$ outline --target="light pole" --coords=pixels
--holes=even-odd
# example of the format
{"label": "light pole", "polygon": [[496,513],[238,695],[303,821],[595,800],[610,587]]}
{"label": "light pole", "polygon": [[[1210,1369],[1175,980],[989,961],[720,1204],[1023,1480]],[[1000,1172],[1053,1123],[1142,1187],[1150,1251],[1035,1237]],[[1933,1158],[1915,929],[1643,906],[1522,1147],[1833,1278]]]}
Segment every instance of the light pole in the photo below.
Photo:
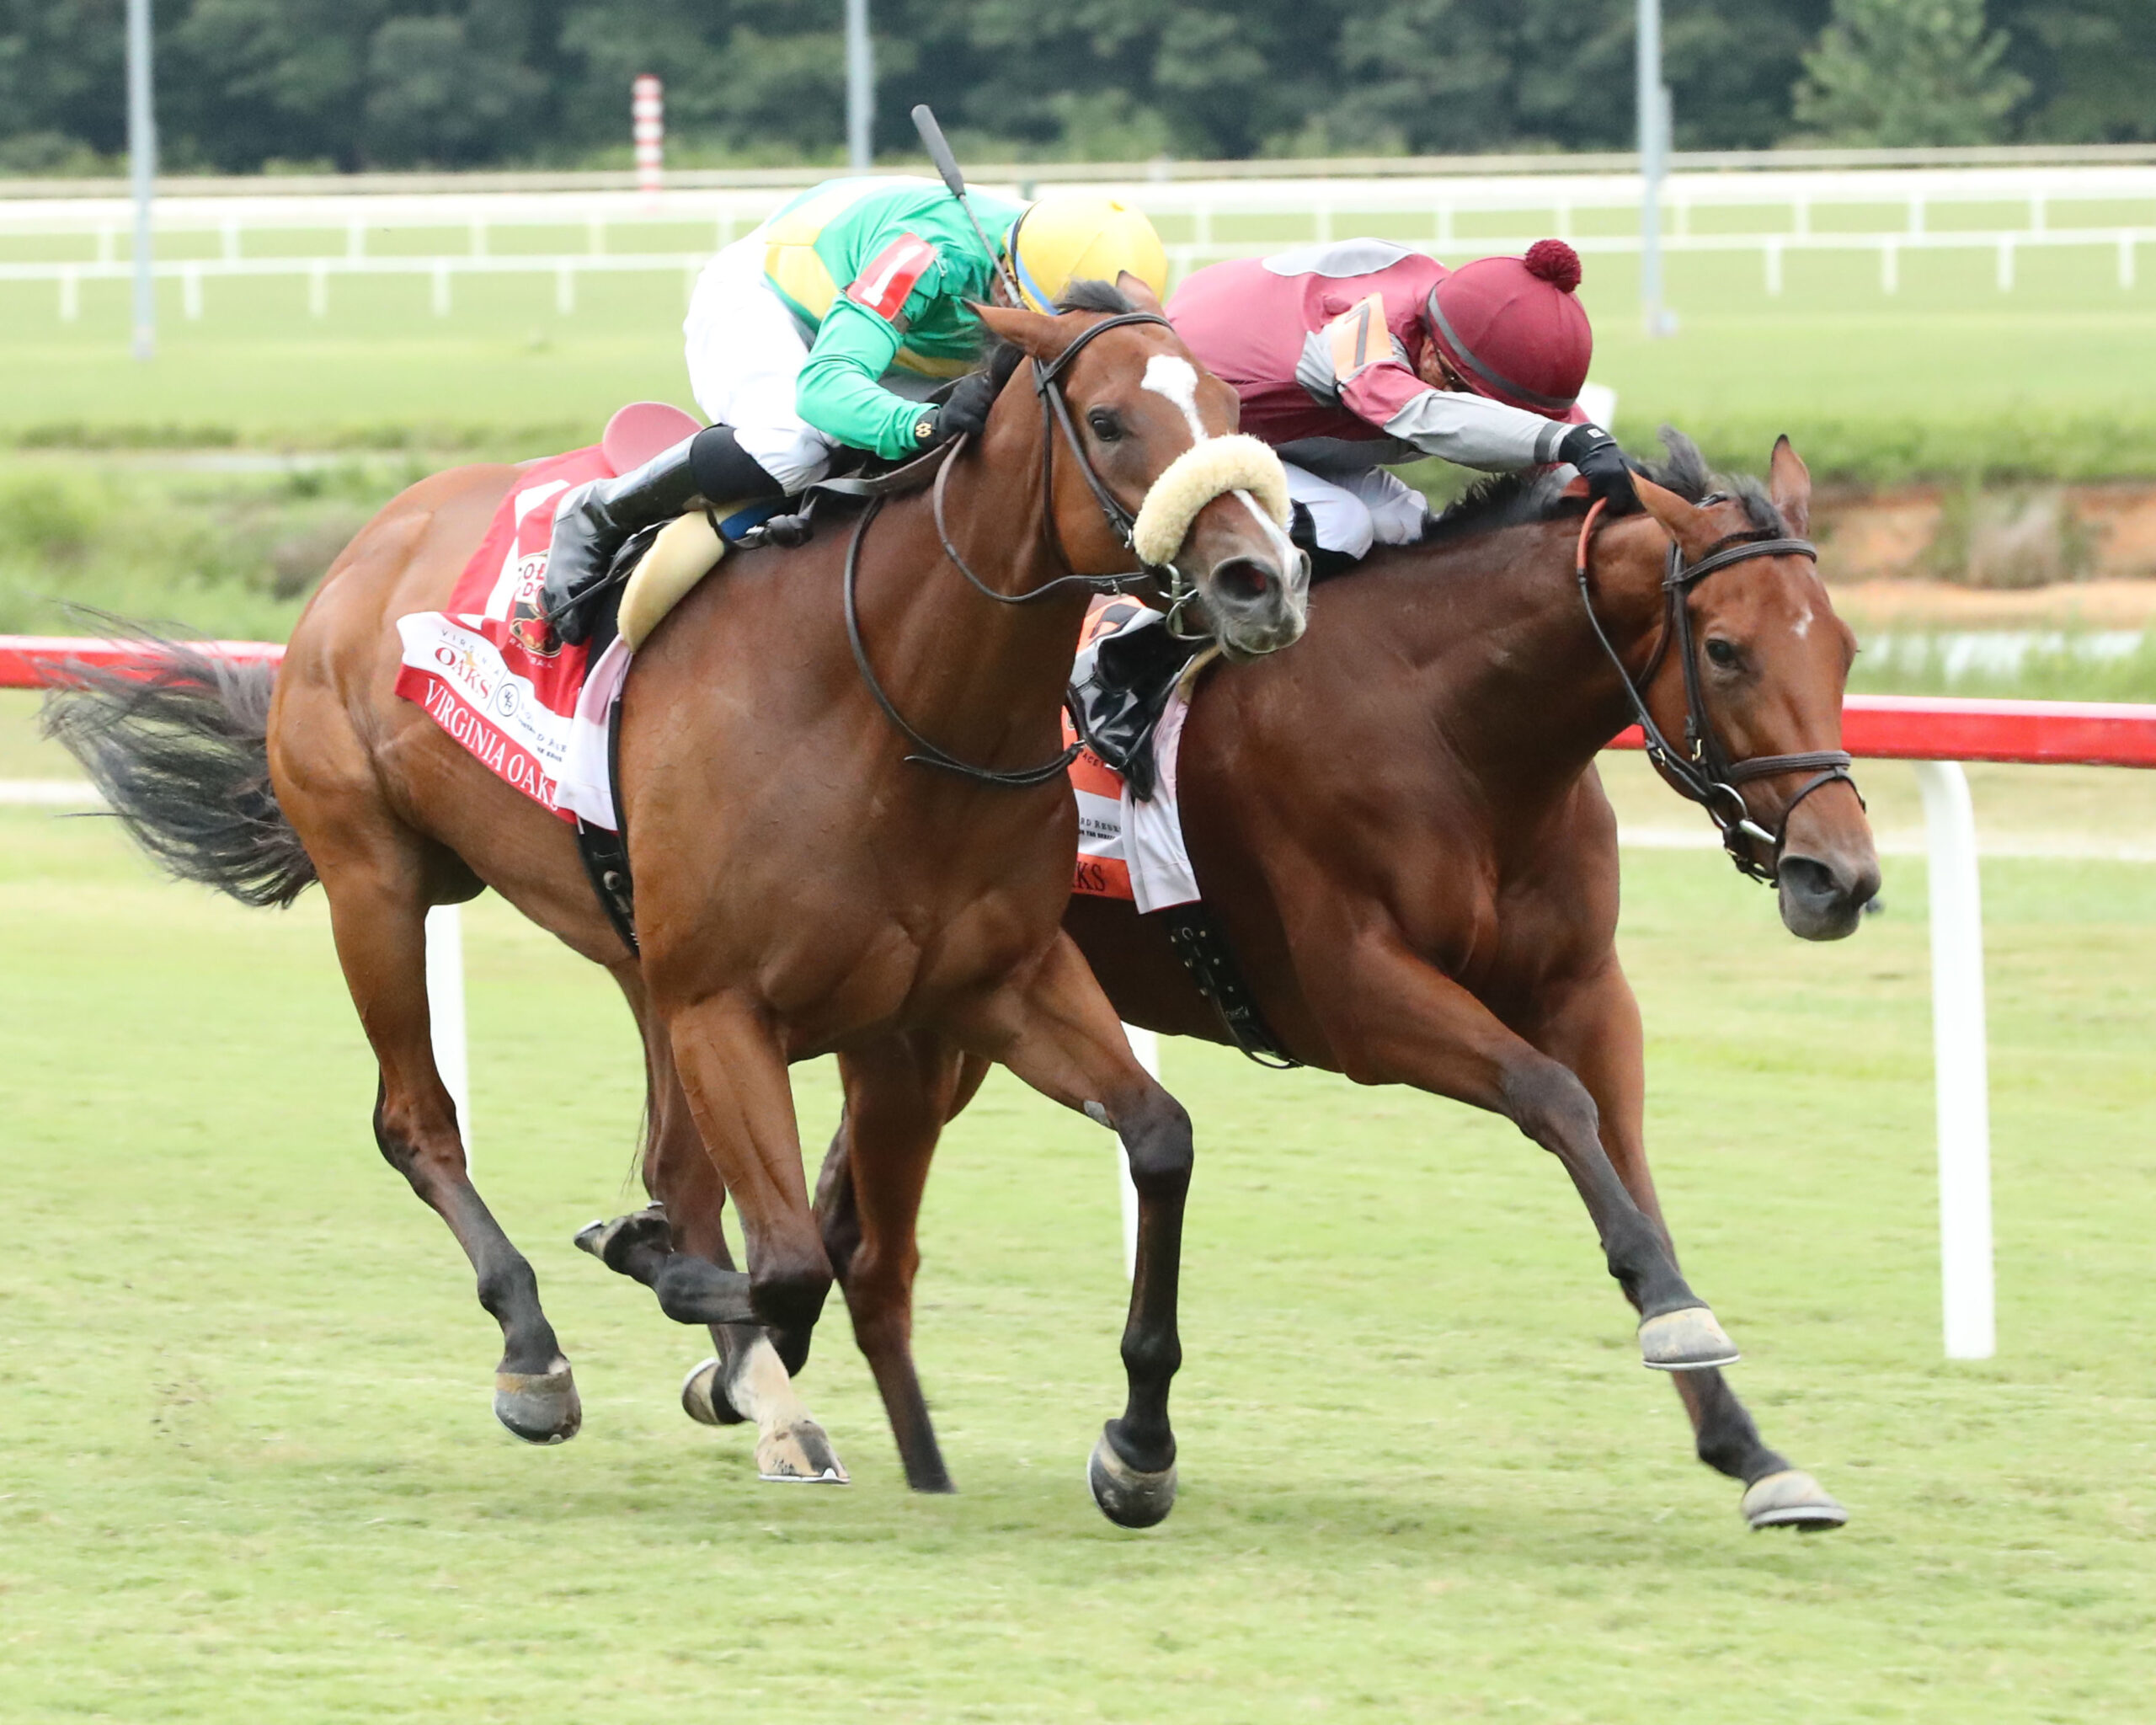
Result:
{"label": "light pole", "polygon": [[1636,99],[1641,190],[1641,227],[1642,313],[1646,334],[1652,339],[1673,333],[1676,319],[1665,309],[1660,226],[1660,199],[1670,142],[1670,103],[1668,88],[1662,79],[1661,0],[1637,0]]}
{"label": "light pole", "polygon": [[869,29],[868,0],[846,0],[847,131],[850,166],[866,170],[873,166],[873,136],[874,99],[873,51]]}
{"label": "light pole", "polygon": [[128,134],[134,214],[132,350],[137,360],[153,358],[156,344],[156,307],[152,241],[152,216],[157,159],[152,58],[151,0],[126,0]]}

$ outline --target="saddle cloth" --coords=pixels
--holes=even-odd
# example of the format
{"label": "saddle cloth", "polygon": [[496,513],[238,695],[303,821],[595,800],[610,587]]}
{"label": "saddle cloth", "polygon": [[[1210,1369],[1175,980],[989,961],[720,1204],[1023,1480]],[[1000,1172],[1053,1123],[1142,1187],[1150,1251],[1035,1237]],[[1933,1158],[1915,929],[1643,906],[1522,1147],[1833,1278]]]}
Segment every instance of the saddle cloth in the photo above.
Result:
{"label": "saddle cloth", "polygon": [[614,477],[617,468],[602,444],[524,467],[453,590],[446,611],[407,615],[398,621],[403,655],[395,692],[422,706],[450,736],[500,778],[566,820],[580,818],[612,830],[617,825],[607,768],[606,721],[626,673],[629,649],[616,638],[593,665],[586,644],[545,646],[535,603],[544,576],[556,504],[563,492],[593,478]]}
{"label": "saddle cloth", "polygon": [[[1129,782],[1089,748],[1075,758],[1069,772],[1078,806],[1080,836],[1073,888],[1075,894],[1130,900],[1141,914],[1199,900],[1198,888],[1184,845],[1179,813],[1177,762],[1187,700],[1179,682],[1155,727],[1149,745],[1155,769],[1154,793],[1148,798],[1134,795]],[[1073,686],[1086,684],[1102,641],[1143,629],[1164,627],[1164,617],[1129,599],[1109,596],[1095,601],[1089,611],[1073,670]],[[1067,712],[1063,721],[1066,745],[1077,740],[1076,729]]]}

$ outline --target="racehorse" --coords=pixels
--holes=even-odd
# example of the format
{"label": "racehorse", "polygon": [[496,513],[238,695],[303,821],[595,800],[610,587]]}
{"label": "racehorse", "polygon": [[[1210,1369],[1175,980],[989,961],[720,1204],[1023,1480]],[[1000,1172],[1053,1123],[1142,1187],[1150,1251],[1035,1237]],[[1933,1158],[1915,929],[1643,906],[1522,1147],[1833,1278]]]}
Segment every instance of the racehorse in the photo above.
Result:
{"label": "racehorse", "polygon": [[[1061,317],[982,307],[1011,367],[978,449],[960,447],[926,494],[878,496],[845,531],[737,555],[690,594],[637,652],[619,719],[619,782],[641,950],[631,953],[600,909],[568,825],[495,777],[394,688],[400,616],[442,608],[518,470],[478,465],[431,476],[395,498],[339,557],[295,629],[278,672],[233,670],[168,643],[148,680],[83,676],[48,716],[139,839],[173,870],[257,904],[283,904],[319,879],[349,988],[381,1068],[373,1124],[381,1151],[452,1230],[504,1333],[494,1412],[520,1439],[559,1442],[579,1429],[581,1404],[531,1271],[470,1182],[454,1109],[430,1049],[424,917],[489,887],[616,979],[643,1029],[650,1101],[643,1173],[671,1228],[617,1230],[601,1244],[617,1268],[646,1265],[663,1311],[718,1327],[732,1370],[712,1394],[757,1423],[765,1475],[843,1481],[844,1469],[788,1386],[832,1279],[803,1176],[787,1063],[838,1049],[852,1083],[945,1107],[961,1054],[996,1062],[1130,1142],[1145,1195],[1146,1249],[1128,1319],[1129,1411],[1105,1429],[1093,1472],[1164,1515],[1182,1202],[1193,1156],[1187,1116],[1133,1060],[1114,1014],[1059,925],[1076,838],[1059,724],[1071,649],[1088,596],[1108,579],[1171,579],[1181,619],[1239,658],[1278,649],[1301,633],[1308,567],[1280,528],[1288,508],[1277,459],[1233,430],[1233,392],[1197,367],[1156,306],[1091,283]],[[858,1200],[871,1228],[886,1203],[914,1215],[921,1172],[900,1153],[860,1159]],[[719,1220],[726,1194],[739,1206],[749,1268],[733,1268]],[[948,1055],[914,1059],[924,1037]]]}
{"label": "racehorse", "polygon": [[[1645,1152],[1641,1019],[1614,949],[1620,869],[1614,820],[1593,766],[1597,754],[1644,708],[1665,777],[1709,804],[1739,866],[1775,884],[1785,927],[1807,940],[1847,936],[1880,883],[1872,839],[1839,742],[1839,708],[1854,639],[1833,613],[1806,542],[1810,479],[1786,438],[1774,449],[1769,489],[1738,480],[1717,494],[1694,446],[1668,433],[1673,461],[1636,488],[1646,510],[1583,531],[1584,504],[1550,479],[1496,482],[1450,511],[1419,545],[1377,553],[1316,594],[1305,641],[1283,660],[1213,670],[1198,683],[1182,729],[1177,772],[1184,836],[1202,892],[1281,1051],[1363,1083],[1403,1083],[1502,1114],[1561,1160],[1585,1200],[1614,1274],[1652,1331],[1672,1295],[1644,1274],[1636,1226],[1668,1245]],[[1065,921],[1123,1018],[1162,1032],[1229,1042],[1222,1015],[1198,992],[1162,924],[1123,900],[1075,897]],[[1734,1349],[1646,1362],[1673,1368],[1704,1462],[1745,1484],[1742,1510],[1752,1526],[1833,1527],[1846,1514],[1815,1481],[1769,1447],[1717,1368]],[[853,1109],[851,1096],[818,1184],[827,1250],[852,1301],[862,1167],[888,1156],[889,1122]],[[941,1469],[925,1423],[905,1457],[910,1477]],[[986,1069],[970,1060],[953,1102],[962,1108]]]}

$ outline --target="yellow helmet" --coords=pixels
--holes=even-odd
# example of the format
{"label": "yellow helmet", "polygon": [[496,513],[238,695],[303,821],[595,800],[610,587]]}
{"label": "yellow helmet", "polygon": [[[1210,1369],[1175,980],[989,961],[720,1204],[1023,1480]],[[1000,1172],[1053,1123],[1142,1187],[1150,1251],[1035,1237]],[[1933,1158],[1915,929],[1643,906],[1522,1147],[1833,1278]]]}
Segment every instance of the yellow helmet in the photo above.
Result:
{"label": "yellow helmet", "polygon": [[1013,225],[1006,246],[1023,298],[1032,309],[1053,314],[1058,302],[1075,280],[1102,280],[1112,284],[1125,270],[1144,280],[1156,296],[1165,293],[1168,266],[1164,248],[1150,221],[1139,211],[1098,194],[1075,192],[1049,195],[1030,205]]}

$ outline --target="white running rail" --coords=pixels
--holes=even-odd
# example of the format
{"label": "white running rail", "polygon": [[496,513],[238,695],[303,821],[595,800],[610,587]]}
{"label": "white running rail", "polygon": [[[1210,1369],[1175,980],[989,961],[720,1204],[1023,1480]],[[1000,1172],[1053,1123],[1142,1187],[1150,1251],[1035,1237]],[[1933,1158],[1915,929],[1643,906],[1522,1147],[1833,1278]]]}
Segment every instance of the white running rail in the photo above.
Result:
{"label": "white running rail", "polygon": [[[784,186],[672,190],[655,198],[630,190],[168,195],[158,202],[158,279],[179,283],[184,316],[201,316],[205,281],[256,277],[303,280],[311,312],[326,316],[332,277],[424,276],[437,315],[451,310],[453,280],[471,275],[552,276],[558,310],[574,312],[579,279],[592,274],[692,272],[796,193]],[[1998,288],[2012,290],[2022,253],[2068,247],[2108,252],[2119,288],[2136,286],[2139,249],[2156,241],[2156,165],[2079,166],[1681,174],[1666,181],[1664,246],[1673,254],[1743,254],[1758,258],[1765,292],[1780,294],[1790,254],[1871,254],[1883,292],[1898,292],[1904,254],[1940,251],[1989,256]],[[1100,188],[1139,204],[1163,224],[1175,268],[1377,230],[1448,259],[1510,251],[1554,233],[1589,254],[1636,254],[1639,179],[1624,173],[1408,178],[1140,180]],[[128,276],[130,207],[123,198],[86,197],[0,200],[0,280],[52,285],[62,319],[79,318],[83,286]]]}

